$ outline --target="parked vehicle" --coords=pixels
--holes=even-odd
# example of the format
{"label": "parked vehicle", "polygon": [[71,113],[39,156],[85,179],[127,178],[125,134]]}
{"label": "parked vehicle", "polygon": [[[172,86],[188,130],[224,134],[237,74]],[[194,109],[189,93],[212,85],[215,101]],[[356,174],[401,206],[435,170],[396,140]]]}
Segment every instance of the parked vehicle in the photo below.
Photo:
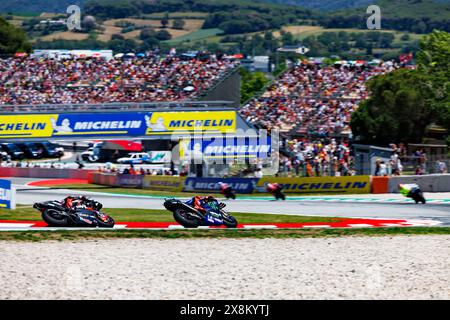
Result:
{"label": "parked vehicle", "polygon": [[130,153],[128,157],[119,158],[117,161],[119,164],[139,164],[150,163],[151,161],[149,154],[145,153]]}
{"label": "parked vehicle", "polygon": [[25,158],[24,152],[20,150],[20,148],[16,145],[12,143],[2,143],[0,146],[3,150],[5,152],[10,156],[12,160],[21,160]]}
{"label": "parked vehicle", "polygon": [[58,158],[64,156],[64,148],[61,146],[57,144],[50,142],[39,142],[34,144],[43,149],[43,157],[46,158]]}
{"label": "parked vehicle", "polygon": [[94,147],[89,147],[87,150],[81,153],[81,157],[83,161],[90,162],[94,162],[98,160],[96,156],[94,154]]}
{"label": "parked vehicle", "polygon": [[44,153],[42,147],[38,147],[35,143],[30,142],[26,142],[24,143],[18,143],[16,144],[24,154],[25,158],[32,159],[38,159],[42,158]]}

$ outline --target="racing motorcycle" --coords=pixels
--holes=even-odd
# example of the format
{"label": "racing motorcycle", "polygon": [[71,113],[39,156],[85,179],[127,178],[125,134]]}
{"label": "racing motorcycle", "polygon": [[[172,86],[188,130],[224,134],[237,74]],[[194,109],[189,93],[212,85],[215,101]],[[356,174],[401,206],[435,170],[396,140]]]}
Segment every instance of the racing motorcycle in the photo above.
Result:
{"label": "racing motorcycle", "polygon": [[283,186],[277,183],[273,183],[271,184],[267,184],[266,188],[268,192],[272,194],[275,198],[277,200],[281,199],[282,200],[286,200],[286,196],[285,195],[282,191],[283,190]]}
{"label": "racing motorcycle", "polygon": [[234,200],[236,199],[236,195],[233,190],[232,187],[224,183],[219,183],[220,190],[221,194],[222,194],[227,198],[225,199],[230,199],[230,198]]}
{"label": "racing motorcycle", "polygon": [[72,210],[64,206],[60,201],[53,200],[38,203],[34,203],[33,208],[41,212],[43,220],[51,227],[89,227],[112,228],[115,223],[114,219],[108,215],[100,211],[103,205],[97,201],[91,200],[86,204],[85,208],[79,208]]}
{"label": "racing motorcycle", "polygon": [[399,190],[402,195],[408,198],[412,198],[415,202],[417,205],[420,201],[422,204],[426,204],[426,200],[421,189],[420,188],[417,184],[399,184]]}
{"label": "racing motorcycle", "polygon": [[186,228],[196,228],[200,226],[216,226],[223,225],[228,228],[236,228],[238,224],[237,220],[223,209],[227,205],[224,203],[219,203],[217,200],[207,203],[212,209],[209,214],[202,213],[193,207],[177,199],[171,198],[165,199],[164,206],[165,208],[173,213],[174,218],[178,223]]}

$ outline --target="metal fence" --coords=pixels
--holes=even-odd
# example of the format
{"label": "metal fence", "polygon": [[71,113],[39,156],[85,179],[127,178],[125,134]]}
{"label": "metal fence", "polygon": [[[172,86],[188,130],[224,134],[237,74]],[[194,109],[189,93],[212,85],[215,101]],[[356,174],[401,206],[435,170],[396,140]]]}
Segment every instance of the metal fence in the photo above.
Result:
{"label": "metal fence", "polygon": [[114,112],[131,111],[164,110],[182,109],[187,110],[191,109],[195,110],[202,109],[208,109],[235,108],[232,101],[178,101],[174,102],[157,102],[135,103],[115,103],[93,104],[47,104],[25,105],[0,105],[0,113],[4,114],[11,113],[25,113],[36,112],[40,113],[59,112],[101,112],[110,111]]}

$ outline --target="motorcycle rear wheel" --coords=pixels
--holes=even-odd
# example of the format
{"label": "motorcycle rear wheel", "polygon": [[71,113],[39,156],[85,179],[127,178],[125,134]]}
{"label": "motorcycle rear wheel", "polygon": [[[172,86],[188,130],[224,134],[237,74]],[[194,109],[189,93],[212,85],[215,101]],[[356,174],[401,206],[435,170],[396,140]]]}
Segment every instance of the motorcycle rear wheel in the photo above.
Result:
{"label": "motorcycle rear wheel", "polygon": [[47,209],[42,213],[42,217],[45,222],[51,227],[65,227],[69,226],[69,221],[68,217],[60,214],[57,210],[51,209]]}
{"label": "motorcycle rear wheel", "polygon": [[178,223],[186,228],[196,228],[200,225],[200,221],[198,219],[194,218],[190,218],[185,209],[176,209],[173,213],[174,218]]}

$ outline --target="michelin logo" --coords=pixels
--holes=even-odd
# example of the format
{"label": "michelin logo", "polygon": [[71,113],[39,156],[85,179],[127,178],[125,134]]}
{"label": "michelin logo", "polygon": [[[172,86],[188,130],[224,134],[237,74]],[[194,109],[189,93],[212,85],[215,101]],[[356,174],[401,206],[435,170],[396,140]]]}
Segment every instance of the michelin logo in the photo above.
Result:
{"label": "michelin logo", "polygon": [[73,132],[73,130],[70,126],[70,120],[66,118],[61,123],[61,125],[57,125],[56,122],[57,121],[53,118],[50,119],[54,131],[61,133]]}
{"label": "michelin logo", "polygon": [[363,189],[367,187],[368,182],[350,182],[344,183],[339,182],[335,183],[308,183],[296,184],[298,183],[290,184],[283,184],[283,190],[320,190],[324,191],[329,190],[356,189]]}
{"label": "michelin logo", "polygon": [[76,131],[99,130],[125,129],[139,129],[142,125],[142,121],[138,120],[120,121],[90,121],[76,122],[72,129],[70,121],[67,117],[63,121],[62,119],[61,125],[57,125],[56,119],[50,119],[53,129],[57,133],[70,133]]}

